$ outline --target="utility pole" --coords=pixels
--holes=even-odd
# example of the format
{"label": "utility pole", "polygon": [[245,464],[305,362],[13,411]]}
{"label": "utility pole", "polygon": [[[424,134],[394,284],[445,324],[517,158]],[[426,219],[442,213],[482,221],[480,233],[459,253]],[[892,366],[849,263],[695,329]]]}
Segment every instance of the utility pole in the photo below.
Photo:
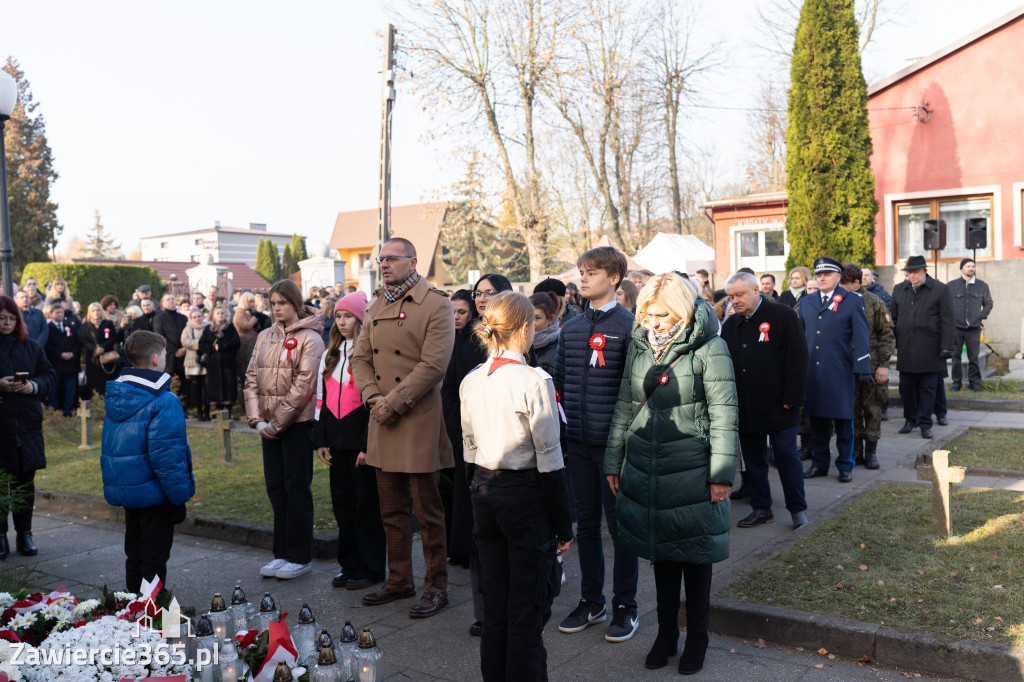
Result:
{"label": "utility pole", "polygon": [[395,99],[394,78],[394,57],[396,28],[388,22],[384,33],[385,47],[382,74],[382,108],[379,171],[378,234],[378,255],[382,245],[390,238],[391,180],[391,117]]}

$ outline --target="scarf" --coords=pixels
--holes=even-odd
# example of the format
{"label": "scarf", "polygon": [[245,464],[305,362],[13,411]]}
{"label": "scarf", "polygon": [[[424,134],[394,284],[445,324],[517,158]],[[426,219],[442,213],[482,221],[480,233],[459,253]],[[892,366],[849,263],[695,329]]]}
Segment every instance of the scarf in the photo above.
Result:
{"label": "scarf", "polygon": [[806,286],[798,288],[790,287],[789,290],[796,300],[797,299],[801,298],[806,290]]}
{"label": "scarf", "polygon": [[384,291],[385,297],[389,303],[393,303],[405,296],[406,292],[412,288],[419,281],[420,277],[414,269],[403,281],[395,285],[384,285]]}
{"label": "scarf", "polygon": [[652,350],[656,363],[662,357],[670,344],[678,333],[680,328],[679,323],[676,323],[669,331],[663,334],[658,334],[652,329],[648,329],[648,340]]}
{"label": "scarf", "polygon": [[558,324],[553,324],[536,333],[533,346],[535,348],[543,348],[557,341],[560,331]]}
{"label": "scarf", "polygon": [[211,322],[210,327],[211,332],[218,338],[222,337],[224,331],[230,324],[226,322],[221,324],[215,324]]}

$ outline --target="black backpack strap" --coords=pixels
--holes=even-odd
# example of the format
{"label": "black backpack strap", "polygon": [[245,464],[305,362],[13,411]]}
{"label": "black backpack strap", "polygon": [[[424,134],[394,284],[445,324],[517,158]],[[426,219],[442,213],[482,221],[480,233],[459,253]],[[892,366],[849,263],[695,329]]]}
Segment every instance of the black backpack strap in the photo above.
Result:
{"label": "black backpack strap", "polygon": [[[627,425],[627,429],[639,415],[644,408],[655,391],[661,385],[660,380],[655,382],[653,386],[646,392],[642,401],[633,414]],[[680,355],[662,372],[661,376],[667,376],[669,372],[673,369],[675,365],[683,359],[686,355]],[[692,369],[692,352],[688,354],[691,356],[691,371]]]}

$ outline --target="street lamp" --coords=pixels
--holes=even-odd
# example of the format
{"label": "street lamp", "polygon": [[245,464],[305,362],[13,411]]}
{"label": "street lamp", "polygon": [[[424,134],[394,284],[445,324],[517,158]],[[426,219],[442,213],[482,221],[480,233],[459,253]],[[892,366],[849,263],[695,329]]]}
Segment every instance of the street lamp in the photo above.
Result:
{"label": "street lamp", "polygon": [[9,119],[17,101],[18,88],[15,79],[4,71],[0,70],[0,204],[0,224],[2,224],[2,236],[0,236],[0,275],[2,279],[3,294],[10,297],[14,296],[13,273],[13,249],[8,202],[8,192],[6,170],[5,123]]}

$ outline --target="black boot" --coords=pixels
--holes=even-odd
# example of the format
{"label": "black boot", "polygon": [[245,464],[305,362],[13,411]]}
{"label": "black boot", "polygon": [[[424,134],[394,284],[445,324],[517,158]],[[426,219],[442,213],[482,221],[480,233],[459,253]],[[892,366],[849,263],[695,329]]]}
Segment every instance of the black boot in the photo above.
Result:
{"label": "black boot", "polygon": [[669,658],[676,655],[678,651],[678,642],[679,632],[678,625],[666,627],[659,625],[659,629],[658,634],[651,649],[647,655],[645,662],[645,667],[649,669],[660,669],[667,665]]}
{"label": "black boot", "polygon": [[682,655],[680,657],[678,668],[679,673],[685,675],[690,675],[699,672],[703,669],[704,661],[709,641],[707,632],[691,632],[688,630]]}
{"label": "black boot", "polygon": [[868,469],[879,469],[880,467],[876,454],[877,442],[866,442],[865,445],[864,457],[865,467]]}
{"label": "black boot", "polygon": [[33,556],[37,555],[38,551],[32,540],[32,535],[30,531],[20,531],[16,533],[16,547],[18,552],[25,556]]}
{"label": "black boot", "polygon": [[855,440],[854,455],[854,465],[865,465],[865,441],[859,438]]}
{"label": "black boot", "polygon": [[5,560],[9,554],[10,549],[9,542],[5,531],[3,534],[0,534],[0,560]]}
{"label": "black boot", "polygon": [[749,498],[749,494],[746,483],[746,476],[745,471],[740,471],[741,479],[741,486],[730,494],[730,500],[741,500]]}
{"label": "black boot", "polygon": [[801,460],[810,460],[812,457],[812,453],[810,443],[810,437],[802,435],[800,437],[800,446],[798,450],[798,454]]}

